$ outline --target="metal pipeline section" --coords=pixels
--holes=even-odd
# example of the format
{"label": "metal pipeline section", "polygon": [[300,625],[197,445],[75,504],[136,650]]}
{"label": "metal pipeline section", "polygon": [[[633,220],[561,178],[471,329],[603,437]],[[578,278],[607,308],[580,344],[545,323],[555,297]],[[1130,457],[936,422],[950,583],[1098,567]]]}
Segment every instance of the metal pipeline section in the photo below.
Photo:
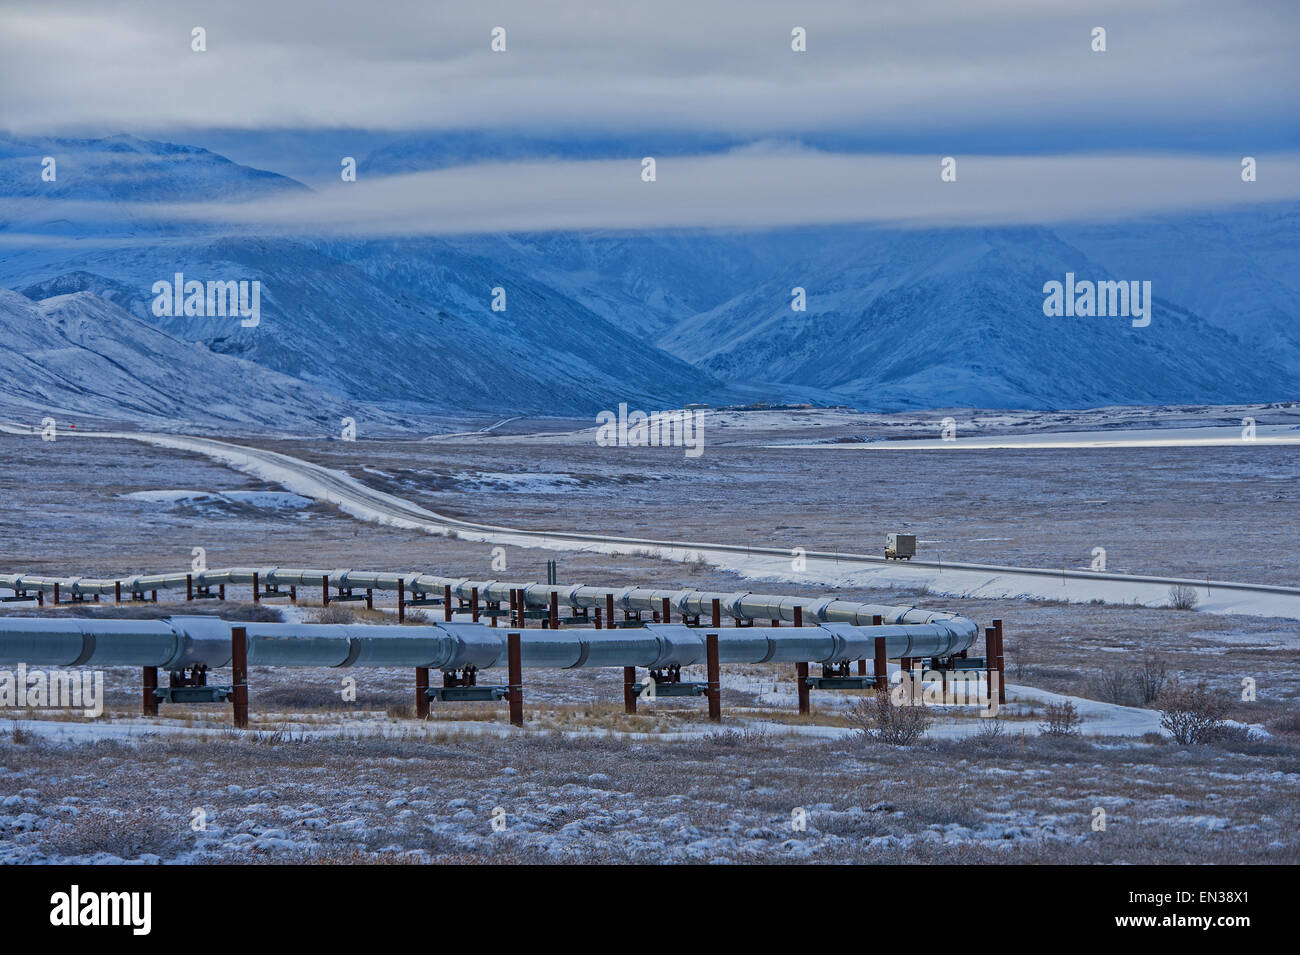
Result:
{"label": "metal pipeline section", "polygon": [[666,590],[634,587],[604,588],[596,586],[511,582],[444,577],[416,572],[397,573],[340,569],[331,570],[267,567],[214,569],[199,572],[132,576],[116,579],[0,574],[0,587],[22,593],[39,591],[51,593],[57,583],[62,593],[70,597],[112,594],[119,583],[124,592],[139,594],[152,590],[184,590],[188,579],[196,586],[251,585],[256,573],[262,586],[321,586],[326,578],[333,587],[397,590],[400,580],[408,590],[439,594],[449,585],[454,597],[469,600],[475,587],[482,602],[508,602],[511,590],[523,589],[528,608],[547,608],[552,591],[574,608],[604,608],[607,595],[613,593],[615,608],[630,612],[655,612],[661,610],[664,598],[680,616],[710,615],[714,598],[719,601],[722,614],[737,621],[772,620],[794,622],[796,607],[800,607],[804,623],[844,623],[859,626],[870,625],[876,615],[887,625],[939,625],[969,636],[969,647],[979,634],[975,622],[952,613],[899,606],[871,604],[833,598],[812,598],[737,592],[706,592],[690,590]]}
{"label": "metal pipeline section", "polygon": [[[248,665],[295,667],[425,667],[448,671],[473,666],[483,669],[506,664],[506,630],[465,622],[399,627],[387,625],[233,622],[210,616],[179,615],[157,620],[0,617],[0,665],[95,666],[146,666],[174,670],[201,664],[213,668],[231,665],[231,626],[246,627]],[[945,622],[861,627],[839,622],[799,628],[755,627],[718,629],[720,663],[808,662],[829,664],[874,657],[875,638],[884,637],[887,658],[946,656],[970,647],[973,635]],[[521,664],[528,668],[647,667],[686,666],[705,663],[705,633],[716,631],[677,624],[650,624],[631,630],[521,630]]]}

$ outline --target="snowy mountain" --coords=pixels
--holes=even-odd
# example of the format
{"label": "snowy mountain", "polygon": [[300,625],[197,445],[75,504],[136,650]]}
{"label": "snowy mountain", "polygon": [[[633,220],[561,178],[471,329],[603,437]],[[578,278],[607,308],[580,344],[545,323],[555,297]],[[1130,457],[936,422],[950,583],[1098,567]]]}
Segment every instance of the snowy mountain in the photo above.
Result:
{"label": "snowy mountain", "polygon": [[[335,396],[412,413],[478,411],[547,414],[592,413],[628,401],[649,405],[714,399],[726,393],[707,373],[650,345],[556,291],[512,270],[445,247],[382,243],[319,248],[290,240],[231,237],[210,242],[105,248],[57,263],[55,278],[19,285],[33,295],[82,289],[107,295],[137,318],[177,338],[204,343],[214,352],[235,356],[308,383]],[[171,279],[177,270],[190,279],[260,281],[262,314],[256,328],[229,317],[155,317],[151,310],[153,282]],[[506,311],[492,311],[492,288],[507,288]],[[49,267],[25,265],[23,276],[29,279]]]}
{"label": "snowy mountain", "polygon": [[[227,158],[198,147],[146,140],[124,134],[101,139],[17,138],[0,132],[0,196],[135,202],[165,202],[239,200],[308,190],[303,184],[279,174],[233,163]],[[53,181],[42,179],[44,158],[55,159]]]}
{"label": "snowy mountain", "polygon": [[[194,235],[194,229],[154,220],[147,203],[165,199],[243,199],[306,188],[292,179],[238,165],[206,150],[123,137],[100,140],[0,140],[0,233],[32,233],[61,241],[0,244],[0,283],[35,301],[90,292],[114,304],[166,341],[204,346],[193,374],[224,373],[215,358],[237,359],[334,402],[383,406],[395,414],[486,412],[587,415],[625,400],[641,407],[669,407],[692,401],[819,401],[877,409],[954,406],[1042,408],[1132,403],[1206,403],[1293,399],[1300,376],[1300,208],[1283,204],[1145,221],[1049,228],[889,229],[850,226],[757,232],[564,233],[365,240]],[[1151,280],[1156,304],[1151,326],[1133,329],[1124,318],[1052,319],[1042,314],[1043,282],[1062,279],[1067,271],[1083,279]],[[228,317],[154,317],[152,285],[178,272],[202,280],[259,280],[262,321],[251,329]],[[497,142],[399,137],[372,156],[368,175],[450,164],[497,150]],[[73,221],[41,196],[92,201],[103,214],[91,222]],[[39,191],[40,157],[59,156],[58,190]],[[520,155],[574,150],[559,139],[518,144]],[[17,368],[19,340],[0,342],[0,354]],[[806,288],[807,312],[791,310],[791,289]],[[136,329],[117,346],[129,350],[151,340]],[[121,394],[125,410],[136,414],[143,397]],[[495,288],[505,289],[505,311],[491,308]],[[619,150],[631,145],[612,139],[591,149]]]}
{"label": "snowy mountain", "polygon": [[[849,249],[822,248],[812,259],[792,264],[779,277],[704,314],[682,320],[665,342],[670,349],[697,355],[699,363],[724,379],[762,373],[775,382],[803,381],[815,375],[850,402],[869,407],[984,407],[1061,408],[1108,404],[1192,403],[1274,399],[1294,393],[1294,385],[1275,358],[1156,293],[1151,326],[1135,329],[1127,318],[1050,318],[1043,313],[1043,284],[1073,271],[1081,279],[1142,279],[1147,274],[1111,269],[1094,262],[1045,228],[854,233]],[[791,287],[807,288],[807,312],[791,310]]]}
{"label": "snowy mountain", "polygon": [[1090,258],[1150,278],[1162,294],[1239,339],[1254,352],[1286,367],[1292,384],[1300,380],[1300,248],[1300,205],[1285,203],[1195,216],[1169,217],[1119,224],[1093,225],[1059,229],[1059,235]]}
{"label": "snowy mountain", "polygon": [[204,345],[180,340],[143,323],[114,304],[90,292],[56,296],[39,302],[0,288],[0,407],[6,415],[38,422],[41,417],[75,415],[136,422],[149,427],[165,421],[197,422],[201,427],[235,424],[268,427],[325,429],[336,434],[340,417],[356,410],[321,390],[247,361],[213,353]]}

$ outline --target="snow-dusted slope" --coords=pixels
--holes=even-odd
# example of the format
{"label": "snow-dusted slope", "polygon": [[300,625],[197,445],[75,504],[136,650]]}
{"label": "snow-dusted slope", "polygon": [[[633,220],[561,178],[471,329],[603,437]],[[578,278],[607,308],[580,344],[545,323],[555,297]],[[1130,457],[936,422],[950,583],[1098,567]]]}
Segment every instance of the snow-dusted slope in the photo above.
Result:
{"label": "snow-dusted slope", "polygon": [[193,422],[203,425],[239,424],[273,427],[315,427],[337,432],[339,416],[348,413],[347,405],[309,385],[242,360],[214,353],[203,345],[180,340],[143,323],[105,299],[88,292],[54,297],[38,303],[0,288],[0,403],[8,412],[33,419],[72,414],[134,420],[152,425],[167,420]]}
{"label": "snow-dusted slope", "polygon": [[[130,135],[118,135],[101,139],[21,138],[0,134],[0,197],[25,197],[143,202],[236,200],[307,190],[303,184],[276,173],[237,164],[222,156],[199,147],[146,140]],[[42,160],[48,156],[55,160],[55,178],[50,182],[42,178]]]}
{"label": "snow-dusted slope", "polygon": [[[112,296],[135,316],[178,337],[203,342],[217,352],[237,356],[350,399],[409,409],[588,414],[624,401],[643,403],[709,400],[723,392],[707,373],[674,357],[529,276],[441,245],[394,243],[311,245],[290,240],[233,237],[209,242],[105,248],[60,263],[54,279],[20,284],[32,293],[83,288]],[[261,284],[261,322],[251,329],[230,318],[155,318],[150,311],[153,282],[170,279],[179,270],[188,279],[258,280]],[[492,311],[492,289],[506,288],[506,311]]]}
{"label": "snow-dusted slope", "polygon": [[[1125,318],[1049,318],[1043,314],[1043,283],[1074,271],[1080,279],[1142,279],[1144,275],[1100,266],[1045,229],[862,233],[857,249],[825,247],[814,259],[792,263],[779,277],[706,313],[682,320],[665,342],[672,350],[692,354],[724,381],[746,376],[782,383],[817,377],[851,401],[866,407],[1081,407],[1096,403],[1143,404],[1272,400],[1293,396],[1295,384],[1276,357],[1260,350],[1258,341],[1239,339],[1169,301],[1158,286],[1151,326],[1136,329]],[[808,311],[792,312],[789,292],[794,285],[808,289]]]}
{"label": "snow-dusted slope", "polygon": [[1058,230],[1062,237],[1096,261],[1146,277],[1169,299],[1197,313],[1213,325],[1235,335],[1252,350],[1286,367],[1294,383],[1300,376],[1300,205],[1285,203],[1225,212],[1115,224],[1081,226]]}

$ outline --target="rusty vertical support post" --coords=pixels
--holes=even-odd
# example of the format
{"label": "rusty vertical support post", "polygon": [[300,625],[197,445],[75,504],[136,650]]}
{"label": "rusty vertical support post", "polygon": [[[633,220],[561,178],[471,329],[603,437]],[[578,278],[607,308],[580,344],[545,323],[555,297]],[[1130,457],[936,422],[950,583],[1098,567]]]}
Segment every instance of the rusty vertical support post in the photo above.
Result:
{"label": "rusty vertical support post", "polygon": [[330,601],[329,594],[329,575],[325,573],[322,577],[322,606],[328,607]]}
{"label": "rusty vertical support post", "polygon": [[156,604],[158,601],[158,591],[155,589],[151,591],[151,602]]}
{"label": "rusty vertical support post", "polygon": [[39,608],[44,606],[44,590],[37,590],[37,602]]}
{"label": "rusty vertical support post", "polygon": [[606,593],[606,620],[605,624],[607,629],[615,629],[614,595],[611,593]]}
{"label": "rusty vertical support post", "polygon": [[770,619],[770,625],[774,628],[779,628],[781,624],[780,619]]}
{"label": "rusty vertical support post", "polygon": [[719,636],[716,632],[706,633],[706,668],[707,690],[709,719],[713,722],[721,722],[719,649],[718,644]]}
{"label": "rusty vertical support post", "polygon": [[415,672],[415,707],[416,719],[428,719],[430,709],[428,693],[429,685],[430,669],[426,667],[416,667]]}
{"label": "rusty vertical support post", "polygon": [[1003,636],[1003,623],[1001,619],[994,619],[993,624],[997,642],[996,657],[996,667],[998,674],[998,683],[999,703],[1006,703],[1005,658]]}
{"label": "rusty vertical support post", "polygon": [[373,588],[366,588],[366,597],[365,601],[367,610],[373,610]]}
{"label": "rusty vertical support post", "polygon": [[[883,615],[873,615],[872,620],[872,626],[883,626]],[[866,676],[866,665],[867,661],[865,659],[859,661],[858,671],[860,675]]]}
{"label": "rusty vertical support post", "polygon": [[147,716],[156,716],[158,712],[158,702],[154,694],[158,684],[158,667],[144,667],[142,673],[143,677],[142,684],[142,715]]}
{"label": "rusty vertical support post", "polygon": [[550,629],[555,630],[559,628],[558,595],[558,591],[553,590],[550,592],[549,615],[549,625]]}
{"label": "rusty vertical support post", "polygon": [[796,675],[798,702],[798,711],[800,715],[806,715],[810,713],[810,688],[808,684],[809,666],[807,662],[798,662],[796,666]]}
{"label": "rusty vertical support post", "polygon": [[97,592],[93,594],[92,599],[94,603],[100,603],[100,594]]}
{"label": "rusty vertical support post", "polygon": [[508,668],[509,698],[509,716],[511,725],[522,727],[524,722],[522,688],[521,643],[521,635],[518,631],[507,634]]}
{"label": "rusty vertical support post", "polygon": [[247,728],[248,722],[247,649],[247,632],[244,626],[236,626],[231,629],[232,653],[231,663],[232,671],[232,699],[235,727],[242,729]]}
{"label": "rusty vertical support post", "polygon": [[193,601],[193,579],[192,574],[186,574],[186,601]]}
{"label": "rusty vertical support post", "polygon": [[794,617],[793,624],[795,628],[802,628],[803,624],[803,609],[801,605],[796,605],[793,609],[793,613]]}
{"label": "rusty vertical support post", "polygon": [[985,668],[989,699],[993,697],[996,666],[995,658],[997,645],[995,628],[988,626],[985,630]]}
{"label": "rusty vertical support post", "polygon": [[398,618],[399,624],[405,621],[405,583],[404,578],[398,578]]}
{"label": "rusty vertical support post", "polygon": [[875,690],[888,689],[888,676],[886,652],[886,641],[884,637],[876,637],[874,641],[874,664]]}
{"label": "rusty vertical support post", "polygon": [[452,589],[450,583],[444,586],[443,596],[444,610],[444,620],[450,623],[453,619],[452,596]]}
{"label": "rusty vertical support post", "polygon": [[471,587],[471,616],[472,622],[478,623],[480,618],[479,603],[479,595],[477,587]]}
{"label": "rusty vertical support post", "polygon": [[296,605],[297,603],[296,585],[291,585],[289,589],[290,594],[290,598],[291,604]]}
{"label": "rusty vertical support post", "polygon": [[857,675],[861,677],[866,676],[866,660],[864,658],[857,661]]}
{"label": "rusty vertical support post", "polygon": [[715,597],[712,601],[711,612],[712,610],[712,627],[721,627],[721,618],[720,599]]}
{"label": "rusty vertical support post", "polygon": [[258,572],[253,572],[252,577],[252,599],[255,604],[260,603],[261,596],[260,591],[260,577]]}
{"label": "rusty vertical support post", "polygon": [[518,596],[516,588],[509,588],[509,608],[508,625],[512,627],[517,626],[518,614]]}
{"label": "rusty vertical support post", "polygon": [[221,601],[225,601],[225,584],[220,584],[219,587],[218,599]]}
{"label": "rusty vertical support post", "polygon": [[594,629],[598,630],[603,629],[602,611],[601,607],[598,605],[594,607]]}
{"label": "rusty vertical support post", "polygon": [[635,714],[637,711],[637,696],[635,688],[636,674],[636,666],[623,667],[624,679],[624,692],[625,714]]}
{"label": "rusty vertical support post", "polygon": [[53,604],[57,606],[60,604],[60,584],[55,581],[53,592]]}
{"label": "rusty vertical support post", "polygon": [[666,597],[662,598],[661,607],[661,619],[664,624],[671,623],[671,599]]}
{"label": "rusty vertical support post", "polygon": [[121,581],[115,581],[114,589],[115,597],[115,603],[121,603]]}

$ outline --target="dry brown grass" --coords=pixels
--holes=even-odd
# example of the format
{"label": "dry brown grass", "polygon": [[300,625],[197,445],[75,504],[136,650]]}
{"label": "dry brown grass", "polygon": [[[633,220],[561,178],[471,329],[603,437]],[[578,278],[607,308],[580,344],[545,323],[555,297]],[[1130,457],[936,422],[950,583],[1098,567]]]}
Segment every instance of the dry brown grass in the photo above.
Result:
{"label": "dry brown grass", "polygon": [[[45,830],[1,838],[28,840],[63,858],[102,850],[117,855],[146,852],[177,861],[364,863],[447,862],[689,862],[691,844],[704,839],[735,861],[795,862],[805,841],[817,860],[857,862],[1108,862],[1163,863],[1300,862],[1300,808],[1285,787],[1267,783],[1274,775],[1300,772],[1300,741],[1204,745],[1187,750],[1168,742],[1122,747],[1091,739],[988,738],[956,743],[925,740],[901,750],[720,729],[680,742],[635,741],[547,732],[485,736],[420,730],[421,737],[336,739],[273,734],[70,746],[0,743],[0,766],[9,767],[10,789],[31,787],[44,807],[77,792],[79,814]],[[211,813],[215,840],[201,847],[188,826],[195,805]],[[788,824],[795,806],[808,811],[811,829],[796,840]],[[511,826],[504,835],[490,833],[490,810],[505,807]],[[1107,807],[1107,833],[1090,832],[1091,809]],[[265,833],[293,845],[255,848]],[[1195,819],[1222,819],[1209,829]],[[243,847],[228,840],[247,832]],[[142,758],[156,771],[139,773]],[[164,786],[161,773],[182,781]]]}

